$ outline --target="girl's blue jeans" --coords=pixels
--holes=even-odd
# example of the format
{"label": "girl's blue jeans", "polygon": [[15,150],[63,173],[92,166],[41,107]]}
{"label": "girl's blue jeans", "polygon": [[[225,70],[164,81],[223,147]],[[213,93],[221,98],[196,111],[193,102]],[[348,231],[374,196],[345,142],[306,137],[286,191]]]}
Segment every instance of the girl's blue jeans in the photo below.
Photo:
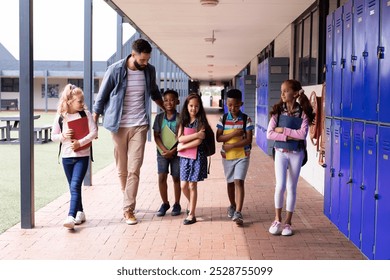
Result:
{"label": "girl's blue jeans", "polygon": [[81,191],[82,183],[84,179],[86,172],[88,168],[89,160],[89,156],[85,157],[81,157],[63,158],[62,160],[63,166],[68,182],[71,196],[70,203],[69,215],[75,218],[78,211],[83,211]]}

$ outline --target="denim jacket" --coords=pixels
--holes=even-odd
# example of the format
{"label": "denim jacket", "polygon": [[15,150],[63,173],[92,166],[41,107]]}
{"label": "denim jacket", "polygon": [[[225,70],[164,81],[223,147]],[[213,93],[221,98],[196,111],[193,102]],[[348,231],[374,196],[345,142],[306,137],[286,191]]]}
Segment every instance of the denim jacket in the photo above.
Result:
{"label": "denim jacket", "polygon": [[[126,91],[127,83],[127,66],[126,64],[131,55],[126,58],[119,61],[109,66],[105,74],[95,101],[93,107],[93,111],[98,114],[104,115],[103,126],[108,130],[115,133],[118,131],[123,109],[123,103]],[[154,66],[148,64],[144,70],[146,86],[145,91],[145,106],[148,119],[150,123],[150,100],[156,101],[163,98],[156,83],[156,75]]]}

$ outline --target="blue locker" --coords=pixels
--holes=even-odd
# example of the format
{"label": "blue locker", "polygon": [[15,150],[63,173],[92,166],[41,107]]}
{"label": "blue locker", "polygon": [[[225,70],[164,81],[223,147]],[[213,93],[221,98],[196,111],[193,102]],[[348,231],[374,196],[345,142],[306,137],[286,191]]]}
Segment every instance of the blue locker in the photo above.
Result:
{"label": "blue locker", "polygon": [[390,260],[390,240],[389,236],[390,228],[390,186],[390,136],[390,127],[379,126],[379,141],[378,164],[378,175],[377,198],[376,226],[375,249],[375,259],[383,259]]}
{"label": "blue locker", "polygon": [[342,65],[343,37],[343,6],[342,6],[335,10],[334,15],[334,42],[333,61],[335,64],[333,68],[333,85],[332,96],[333,100],[332,101],[333,105],[332,107],[333,113],[332,115],[336,117],[341,117],[341,110],[342,88]]}
{"label": "blue locker", "polygon": [[334,173],[335,171],[335,176],[331,177],[331,216],[331,220],[335,225],[339,225],[340,201],[340,182],[338,174],[340,173],[340,129],[341,121],[338,119],[334,119],[332,127],[332,166]]}
{"label": "blue locker", "polygon": [[333,30],[334,28],[333,23],[334,13],[332,13],[327,16],[327,27],[326,50],[326,85],[325,108],[325,115],[328,116],[332,116],[332,100],[333,78],[333,40],[334,34]]}
{"label": "blue locker", "polygon": [[325,159],[325,165],[324,188],[324,213],[330,220],[331,214],[330,216],[331,200],[331,179],[334,175],[334,173],[331,165],[332,161],[332,119],[326,117],[325,122],[325,135],[322,137],[325,137],[325,148],[326,152]]}
{"label": "blue locker", "polygon": [[362,204],[361,245],[361,249],[364,255],[370,259],[374,258],[375,230],[375,216],[376,202],[375,198],[376,186],[377,154],[377,134],[378,126],[374,124],[366,124],[364,134],[364,153],[363,176],[363,182],[361,187],[362,191]]}
{"label": "blue locker", "polygon": [[390,45],[390,6],[388,0],[382,0],[381,11],[381,24],[380,45],[378,49],[378,54],[380,66],[379,75],[380,75],[379,84],[379,100],[380,98],[379,107],[379,121],[384,122],[390,123],[390,115],[388,111],[390,100],[390,61],[389,51]]}
{"label": "blue locker", "polygon": [[352,160],[351,165],[352,169],[351,192],[351,200],[350,223],[350,240],[359,248],[361,248],[361,231],[362,209],[362,191],[361,187],[363,183],[363,166],[364,144],[364,122],[353,122],[352,143]]}
{"label": "blue locker", "polygon": [[326,117],[325,122],[325,135],[322,137],[325,137],[325,149],[326,153],[325,158],[325,164],[324,189],[324,213],[330,220],[331,216],[331,178],[334,177],[334,171],[332,167],[332,119]]}
{"label": "blue locker", "polygon": [[352,117],[351,111],[352,109],[351,99],[352,91],[352,54],[353,27],[353,1],[351,0],[344,5],[344,11],[343,34],[343,52],[341,64],[342,74],[342,91],[341,112],[342,116],[348,118]]}
{"label": "blue locker", "polygon": [[365,21],[364,4],[364,0],[354,0],[353,28],[353,43],[352,66],[353,73],[352,80],[352,92],[351,99],[352,107],[351,116],[354,118],[362,119],[366,118],[362,114],[364,87],[364,61],[363,52],[365,52]]}
{"label": "blue locker", "polygon": [[343,234],[347,237],[349,237],[349,226],[350,204],[351,182],[352,182],[351,169],[351,142],[352,126],[351,121],[345,120],[341,120],[340,139],[340,172],[338,173],[339,181],[339,212],[338,227]]}
{"label": "blue locker", "polygon": [[378,71],[379,63],[377,55],[377,51],[379,43],[379,18],[380,0],[366,0],[365,5],[366,20],[365,23],[366,31],[365,46],[366,46],[364,55],[365,57],[365,63],[363,104],[362,117],[367,120],[376,121],[378,120],[378,91],[379,75]]}

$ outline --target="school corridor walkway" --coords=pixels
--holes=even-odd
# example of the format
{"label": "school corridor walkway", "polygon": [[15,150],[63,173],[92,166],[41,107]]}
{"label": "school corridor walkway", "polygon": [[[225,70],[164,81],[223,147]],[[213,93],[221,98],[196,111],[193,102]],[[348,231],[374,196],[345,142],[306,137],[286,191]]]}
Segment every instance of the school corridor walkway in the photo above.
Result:
{"label": "school corridor walkway", "polygon": [[[273,236],[267,231],[274,218],[273,196],[274,188],[274,177],[273,160],[257,147],[254,139],[250,166],[245,184],[246,192],[243,212],[244,225],[240,227],[227,218],[226,209],[228,205],[225,181],[220,157],[218,153],[212,157],[211,172],[207,180],[198,184],[197,224],[183,226],[184,212],[181,216],[171,217],[169,209],[165,217],[157,217],[155,214],[161,203],[157,182],[155,147],[153,142],[147,142],[137,202],[136,216],[140,222],[136,225],[126,225],[122,216],[122,194],[119,187],[114,163],[97,173],[93,178],[93,186],[83,188],[83,200],[87,221],[72,232],[61,226],[69,208],[69,193],[65,194],[36,212],[34,229],[21,229],[19,223],[0,235],[0,260],[67,260],[71,259],[90,260],[216,260],[231,259],[248,260],[362,260],[366,259],[360,252],[323,214],[323,196],[302,179],[299,181],[296,211],[293,218],[294,236]],[[220,113],[217,110],[210,110],[209,119],[214,128]],[[169,179],[169,194],[171,205],[173,204],[173,188]],[[185,199],[183,195],[181,201],[182,209],[187,208]]]}

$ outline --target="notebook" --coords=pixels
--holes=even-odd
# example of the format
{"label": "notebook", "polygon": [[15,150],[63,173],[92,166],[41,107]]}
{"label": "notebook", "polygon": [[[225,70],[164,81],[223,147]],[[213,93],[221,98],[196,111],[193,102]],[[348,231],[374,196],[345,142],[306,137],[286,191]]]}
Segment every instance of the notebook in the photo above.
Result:
{"label": "notebook", "polygon": [[[185,149],[178,152],[178,156],[187,158],[192,159],[196,159],[197,155],[197,147],[198,149],[197,145],[196,147]],[[184,127],[184,135],[190,135],[197,132],[197,130],[196,128],[192,128]]]}
{"label": "notebook", "polygon": [[[177,141],[175,133],[170,129],[168,125],[166,125],[162,128],[161,133],[161,135],[160,135],[163,145],[169,150],[171,150],[177,143]],[[158,151],[159,149],[159,151],[161,155],[163,151],[157,146]]]}
{"label": "notebook", "polygon": [[[68,121],[68,127],[74,131],[73,139],[79,140],[83,138],[89,134],[88,118],[86,117],[82,117],[77,119],[76,120]],[[91,146],[92,142],[89,142],[89,143],[74,150],[76,152],[87,148]]]}

